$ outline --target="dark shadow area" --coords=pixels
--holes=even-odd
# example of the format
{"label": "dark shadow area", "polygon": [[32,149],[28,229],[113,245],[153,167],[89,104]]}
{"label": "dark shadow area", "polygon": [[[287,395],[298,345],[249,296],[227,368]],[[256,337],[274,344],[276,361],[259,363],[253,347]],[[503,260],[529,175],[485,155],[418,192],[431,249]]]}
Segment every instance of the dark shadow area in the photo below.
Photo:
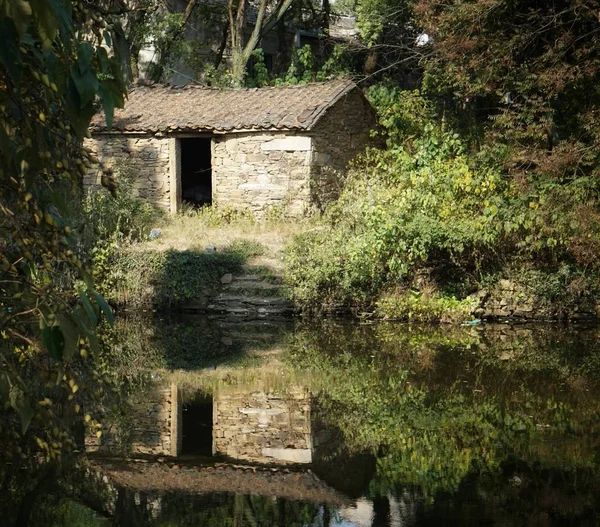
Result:
{"label": "dark shadow area", "polygon": [[212,397],[198,395],[195,399],[183,405],[183,421],[182,428],[183,432],[182,451],[182,455],[188,455],[192,454],[197,455],[208,456],[212,455],[212,433],[213,411],[213,404]]}
{"label": "dark shadow area", "polygon": [[212,175],[211,152],[211,138],[185,138],[180,140],[181,146],[181,178],[182,200],[193,205],[210,205],[212,202]]}

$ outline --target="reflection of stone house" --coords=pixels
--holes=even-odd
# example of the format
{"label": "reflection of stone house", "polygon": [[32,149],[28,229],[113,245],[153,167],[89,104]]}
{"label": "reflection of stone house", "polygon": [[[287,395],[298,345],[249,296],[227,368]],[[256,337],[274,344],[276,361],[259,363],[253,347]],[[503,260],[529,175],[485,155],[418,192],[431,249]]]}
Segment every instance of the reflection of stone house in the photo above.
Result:
{"label": "reflection of stone house", "polygon": [[[319,207],[337,197],[347,164],[368,144],[370,130],[376,123],[375,113],[363,94],[352,82],[337,80],[304,85],[243,90],[216,90],[190,86],[179,88],[161,86],[139,87],[131,91],[124,110],[116,110],[113,129],[108,131],[103,116],[97,115],[92,122],[92,139],[87,142],[105,166],[126,166],[134,178],[133,185],[139,196],[172,212],[179,211],[183,200],[198,204],[217,204],[250,209],[259,215],[272,206],[283,207],[291,214],[301,214],[311,207]],[[99,174],[95,171],[85,179],[86,186],[98,184]]]}
{"label": "reflection of stone house", "polygon": [[184,404],[177,386],[156,384],[136,396],[124,422],[109,423],[105,426],[100,441],[92,434],[85,439],[88,452],[98,452],[106,454],[119,454],[181,457],[213,456],[261,464],[300,464],[311,463],[313,458],[313,443],[309,393],[300,388],[292,390],[285,394],[264,392],[259,390],[243,390],[207,397],[198,397]]}
{"label": "reflection of stone house", "polygon": [[214,399],[213,412],[213,454],[225,456],[229,458],[261,463],[310,463],[312,459],[312,444],[310,414],[310,398],[304,389],[286,394],[269,394],[259,391],[233,393],[220,395]]}

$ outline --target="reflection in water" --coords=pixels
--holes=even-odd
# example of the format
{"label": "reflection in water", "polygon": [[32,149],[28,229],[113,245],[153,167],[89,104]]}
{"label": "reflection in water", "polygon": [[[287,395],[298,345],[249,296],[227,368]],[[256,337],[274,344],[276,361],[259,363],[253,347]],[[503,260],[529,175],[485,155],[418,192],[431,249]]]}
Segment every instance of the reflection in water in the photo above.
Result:
{"label": "reflection in water", "polygon": [[[163,322],[143,331],[129,320],[117,326],[123,371],[130,381],[130,406],[104,420],[102,440],[89,436],[85,445],[94,462],[85,487],[71,495],[112,517],[115,525],[313,526],[502,525],[595,525],[600,504],[598,374],[600,370],[600,347],[596,328],[507,327],[422,329],[392,324],[359,325],[330,322],[317,325],[260,323],[238,326],[224,320],[192,319],[185,322]],[[135,355],[139,360],[135,370],[127,358]]]}

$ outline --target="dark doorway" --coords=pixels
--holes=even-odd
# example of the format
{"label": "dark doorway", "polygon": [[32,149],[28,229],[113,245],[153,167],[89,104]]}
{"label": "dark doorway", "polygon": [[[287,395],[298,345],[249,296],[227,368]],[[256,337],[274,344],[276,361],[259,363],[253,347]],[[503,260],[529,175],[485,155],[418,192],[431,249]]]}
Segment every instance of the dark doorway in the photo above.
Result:
{"label": "dark doorway", "polygon": [[212,202],[212,179],[211,156],[211,138],[184,138],[180,139],[181,147],[181,179],[182,201],[191,204],[199,206],[204,205],[210,205]]}
{"label": "dark doorway", "polygon": [[212,436],[213,402],[211,397],[206,397],[198,396],[193,401],[183,404],[183,414],[182,431],[183,435],[182,444],[182,455],[193,455],[212,456]]}

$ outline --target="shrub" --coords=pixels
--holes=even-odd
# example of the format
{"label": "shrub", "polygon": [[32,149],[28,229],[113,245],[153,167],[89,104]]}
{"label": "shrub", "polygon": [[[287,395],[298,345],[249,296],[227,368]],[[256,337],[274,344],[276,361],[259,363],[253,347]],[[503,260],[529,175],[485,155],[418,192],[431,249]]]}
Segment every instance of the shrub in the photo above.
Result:
{"label": "shrub", "polygon": [[287,278],[293,285],[294,299],[306,308],[315,306],[323,301],[333,304],[344,304],[361,309],[368,308],[385,287],[409,283],[417,269],[424,266],[435,269],[437,277],[460,279],[476,272],[503,244],[510,245],[510,238],[505,229],[502,214],[513,191],[496,170],[484,166],[472,168],[457,136],[426,125],[424,135],[414,141],[412,152],[400,147],[368,152],[362,162],[362,166],[354,170],[340,199],[328,209],[325,219],[328,228],[296,238],[287,253]]}
{"label": "shrub", "polygon": [[443,296],[437,293],[425,293],[413,290],[399,290],[384,295],[376,302],[376,314],[385,319],[389,319],[423,323],[440,322],[460,322],[470,318],[472,308],[470,299],[458,300],[454,297]]}

